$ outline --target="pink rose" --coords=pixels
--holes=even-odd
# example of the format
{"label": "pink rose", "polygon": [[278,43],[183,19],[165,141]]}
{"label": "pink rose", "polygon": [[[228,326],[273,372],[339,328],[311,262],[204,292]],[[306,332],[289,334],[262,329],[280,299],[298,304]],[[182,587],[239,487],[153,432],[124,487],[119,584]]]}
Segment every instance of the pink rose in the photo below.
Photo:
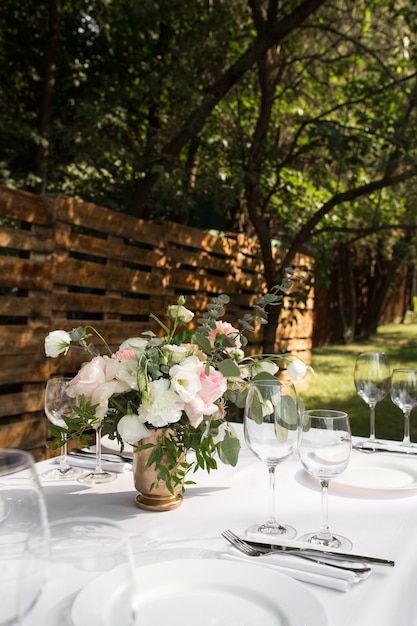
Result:
{"label": "pink rose", "polygon": [[210,343],[211,347],[214,347],[216,338],[219,335],[223,335],[229,338],[234,341],[236,349],[241,347],[240,334],[238,330],[229,323],[221,321],[216,321],[216,328],[210,330],[207,336]]}
{"label": "pink rose", "polygon": [[126,361],[128,360],[132,360],[136,358],[136,353],[134,349],[132,348],[126,348],[128,349],[119,350],[112,354],[112,358],[117,360],[120,362]]}
{"label": "pink rose", "polygon": [[69,384],[67,388],[67,394],[71,397],[75,398],[80,396],[84,396],[86,400],[97,406],[95,413],[97,419],[102,421],[108,410],[108,401],[111,396],[121,393],[129,389],[128,385],[124,382],[120,381],[115,378],[117,371],[120,367],[119,361],[110,358],[106,356],[98,356],[82,366],[78,373]]}
{"label": "pink rose", "polygon": [[221,397],[227,391],[227,383],[226,379],[221,372],[212,367],[210,367],[208,376],[203,369],[200,375],[201,388],[198,394],[207,405],[211,404]]}
{"label": "pink rose", "polygon": [[200,375],[200,379],[201,387],[196,396],[189,402],[184,405],[184,410],[192,426],[196,428],[201,422],[204,416],[209,416],[215,414],[219,409],[215,401],[222,397],[227,389],[227,385],[226,378],[218,371],[211,367],[210,368],[208,376],[203,369]]}

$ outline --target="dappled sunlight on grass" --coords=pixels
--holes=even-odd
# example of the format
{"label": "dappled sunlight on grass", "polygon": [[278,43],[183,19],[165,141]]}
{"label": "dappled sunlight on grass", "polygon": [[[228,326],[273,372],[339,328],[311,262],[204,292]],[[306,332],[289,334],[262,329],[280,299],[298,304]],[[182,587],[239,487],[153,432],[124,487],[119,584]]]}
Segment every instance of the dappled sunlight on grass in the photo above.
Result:
{"label": "dappled sunlight on grass", "polygon": [[[369,436],[369,410],[366,404],[357,396],[353,380],[353,373],[356,356],[361,351],[369,350],[386,351],[392,368],[399,367],[417,368],[417,324],[406,324],[398,325],[390,324],[380,327],[376,335],[367,341],[354,343],[347,345],[337,345],[322,347],[313,350],[312,365],[315,372],[308,387],[300,395],[307,409],[318,408],[330,408],[346,411],[350,417],[353,434],[361,436]],[[376,408],[376,436],[385,439],[403,439],[403,415],[387,396]],[[417,442],[417,408],[411,415],[411,439]]]}

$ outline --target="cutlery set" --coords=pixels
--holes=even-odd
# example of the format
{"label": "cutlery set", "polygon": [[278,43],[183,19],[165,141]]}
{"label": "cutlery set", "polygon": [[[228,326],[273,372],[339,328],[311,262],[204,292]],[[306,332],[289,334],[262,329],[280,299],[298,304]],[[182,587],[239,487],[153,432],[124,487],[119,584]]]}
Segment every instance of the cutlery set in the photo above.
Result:
{"label": "cutlery set", "polygon": [[[114,462],[127,463],[133,463],[133,459],[131,457],[125,456],[119,454],[107,453],[101,453],[101,460],[104,461],[114,463]],[[96,457],[96,453],[92,450],[85,449],[73,448],[69,454],[69,456],[82,459],[89,459],[94,461]]]}
{"label": "cutlery set", "polygon": [[[336,552],[309,547],[278,545],[245,540],[242,539],[230,530],[226,530],[221,534],[225,539],[241,552],[247,556],[252,557],[257,557],[270,555],[287,554],[310,560],[323,565],[351,571],[358,575],[370,572],[370,567],[365,564],[372,564],[392,567],[395,565],[395,561],[370,556],[351,554],[353,553]],[[348,561],[352,565],[347,565]]]}

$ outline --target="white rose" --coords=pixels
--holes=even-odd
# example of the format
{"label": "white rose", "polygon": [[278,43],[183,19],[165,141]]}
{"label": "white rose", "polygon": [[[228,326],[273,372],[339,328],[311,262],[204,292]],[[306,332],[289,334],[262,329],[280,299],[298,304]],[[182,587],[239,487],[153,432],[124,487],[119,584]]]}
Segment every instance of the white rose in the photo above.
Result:
{"label": "white rose", "polygon": [[301,380],[305,376],[307,369],[307,365],[300,359],[296,358],[288,365],[287,372],[289,377],[294,380]]}
{"label": "white rose", "polygon": [[49,333],[45,339],[45,352],[46,356],[54,358],[58,356],[63,353],[66,355],[70,346],[71,342],[71,338],[69,333],[63,330],[56,330]]}

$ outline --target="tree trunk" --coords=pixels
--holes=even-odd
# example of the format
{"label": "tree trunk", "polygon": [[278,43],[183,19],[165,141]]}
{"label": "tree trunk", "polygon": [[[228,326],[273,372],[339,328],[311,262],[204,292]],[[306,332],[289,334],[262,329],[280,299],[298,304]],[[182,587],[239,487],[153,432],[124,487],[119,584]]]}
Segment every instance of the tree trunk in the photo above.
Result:
{"label": "tree trunk", "polygon": [[378,254],[377,256],[378,260],[375,266],[375,276],[369,288],[367,303],[361,325],[357,330],[358,335],[362,338],[367,338],[376,333],[384,303],[390,288],[395,282],[398,270],[406,261],[410,251],[410,242],[412,234],[409,230],[404,239],[398,242],[394,247],[392,258],[389,263]]}

